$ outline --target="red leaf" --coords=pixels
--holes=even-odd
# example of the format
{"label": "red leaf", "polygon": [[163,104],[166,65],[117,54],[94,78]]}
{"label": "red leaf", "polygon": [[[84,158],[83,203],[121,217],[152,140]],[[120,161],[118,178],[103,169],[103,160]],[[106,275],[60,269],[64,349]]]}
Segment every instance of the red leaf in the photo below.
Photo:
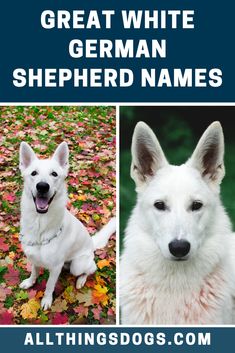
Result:
{"label": "red leaf", "polygon": [[4,311],[6,312],[2,312],[0,315],[0,325],[8,325],[13,324],[13,314],[9,311]]}
{"label": "red leaf", "polygon": [[86,287],[91,288],[93,288],[95,284],[95,281],[93,279],[89,278],[88,279],[86,282]]}
{"label": "red leaf", "polygon": [[113,316],[115,313],[112,308],[109,308],[107,313],[109,317],[110,316]]}
{"label": "red leaf", "polygon": [[92,183],[89,181],[85,180],[81,182],[83,183],[81,184],[86,185],[90,185]]}
{"label": "red leaf", "polygon": [[8,285],[13,286],[19,283],[19,271],[14,269],[14,267],[13,266],[9,266],[8,271],[4,276],[3,276],[6,281]]}
{"label": "red leaf", "polygon": [[64,288],[60,281],[57,281],[55,288],[54,292],[55,290],[55,295],[58,296],[63,292]]}
{"label": "red leaf", "polygon": [[16,199],[16,197],[14,193],[7,193],[9,194],[4,194],[3,196],[3,200],[9,201],[10,202],[14,202]]}
{"label": "red leaf", "polygon": [[0,238],[0,250],[4,251],[4,252],[9,250],[9,248],[8,244],[5,243],[3,238]]}
{"label": "red leaf", "polygon": [[33,289],[31,289],[28,291],[28,295],[29,299],[35,298],[35,297],[37,293],[37,291]]}
{"label": "red leaf", "polygon": [[84,307],[83,305],[80,305],[74,309],[74,312],[78,314],[82,315],[86,317],[88,316],[88,307]]}
{"label": "red leaf", "polygon": [[43,279],[41,283],[36,283],[33,288],[34,289],[37,291],[43,291],[45,290],[47,281],[44,279]]}
{"label": "red leaf", "polygon": [[7,295],[11,294],[12,292],[13,291],[9,288],[6,288],[0,287],[0,301],[5,301]]}
{"label": "red leaf", "polygon": [[100,158],[100,157],[96,155],[97,156],[95,156],[92,158],[94,162],[98,162]]}
{"label": "red leaf", "polygon": [[52,324],[57,325],[64,324],[68,324],[68,318],[66,314],[58,313],[56,313],[53,318],[52,320]]}
{"label": "red leaf", "polygon": [[94,319],[99,320],[100,320],[100,316],[102,309],[99,305],[98,308],[96,308],[92,309],[93,315],[94,313]]}

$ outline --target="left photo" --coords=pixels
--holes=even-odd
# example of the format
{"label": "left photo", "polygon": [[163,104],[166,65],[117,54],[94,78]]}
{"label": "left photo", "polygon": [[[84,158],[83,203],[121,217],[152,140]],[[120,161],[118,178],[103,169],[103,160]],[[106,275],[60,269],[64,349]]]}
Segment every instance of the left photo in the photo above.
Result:
{"label": "left photo", "polygon": [[116,239],[115,235],[116,227],[116,110],[113,106],[1,106],[0,112],[0,325],[48,325],[100,325],[111,325],[116,323]]}

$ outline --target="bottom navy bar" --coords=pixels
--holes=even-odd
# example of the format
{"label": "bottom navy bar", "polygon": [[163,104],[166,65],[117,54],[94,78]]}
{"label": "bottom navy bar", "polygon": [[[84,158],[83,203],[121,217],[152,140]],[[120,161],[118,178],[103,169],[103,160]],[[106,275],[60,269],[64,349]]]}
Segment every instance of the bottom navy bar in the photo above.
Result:
{"label": "bottom navy bar", "polygon": [[187,327],[161,328],[163,327],[150,328],[102,327],[30,327],[17,326],[15,327],[6,327],[2,326],[0,329],[0,334],[1,350],[4,346],[5,352],[39,352],[48,353],[57,352],[63,349],[63,352],[77,352],[80,350],[87,352],[104,352],[113,353],[120,352],[120,348],[123,353],[132,351],[139,352],[223,352],[234,352],[234,344],[235,328],[220,327],[216,328],[204,327]]}

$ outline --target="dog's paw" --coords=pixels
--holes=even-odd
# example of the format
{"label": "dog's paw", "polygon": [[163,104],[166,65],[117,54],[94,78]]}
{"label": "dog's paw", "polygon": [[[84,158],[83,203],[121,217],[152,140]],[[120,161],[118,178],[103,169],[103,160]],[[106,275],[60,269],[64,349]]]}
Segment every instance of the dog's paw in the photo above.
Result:
{"label": "dog's paw", "polygon": [[84,286],[87,279],[87,275],[83,274],[85,275],[82,275],[77,278],[76,284],[76,288],[79,289],[80,289]]}
{"label": "dog's paw", "polygon": [[23,289],[27,289],[33,286],[34,284],[34,282],[29,278],[26,279],[20,283],[20,288]]}
{"label": "dog's paw", "polygon": [[44,296],[41,301],[41,307],[43,310],[47,310],[50,309],[50,308],[52,304],[52,297],[46,297]]}

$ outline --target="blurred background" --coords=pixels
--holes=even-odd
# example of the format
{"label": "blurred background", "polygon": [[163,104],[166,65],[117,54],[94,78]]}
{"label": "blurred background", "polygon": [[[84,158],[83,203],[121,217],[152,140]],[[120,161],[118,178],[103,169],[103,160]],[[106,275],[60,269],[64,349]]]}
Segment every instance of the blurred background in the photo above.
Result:
{"label": "blurred background", "polygon": [[122,243],[124,230],[131,211],[135,204],[136,196],[134,183],[130,176],[131,153],[130,155],[131,140],[134,128],[137,122],[141,120],[147,123],[153,129],[156,134],[168,160],[172,164],[180,164],[185,162],[190,156],[200,137],[209,124],[216,120],[220,121],[224,130],[225,140],[225,162],[226,174],[221,187],[221,196],[225,207],[231,219],[234,229],[235,221],[235,131],[234,127],[235,111],[235,107],[223,106],[150,106],[128,106],[120,107],[120,238]]}

